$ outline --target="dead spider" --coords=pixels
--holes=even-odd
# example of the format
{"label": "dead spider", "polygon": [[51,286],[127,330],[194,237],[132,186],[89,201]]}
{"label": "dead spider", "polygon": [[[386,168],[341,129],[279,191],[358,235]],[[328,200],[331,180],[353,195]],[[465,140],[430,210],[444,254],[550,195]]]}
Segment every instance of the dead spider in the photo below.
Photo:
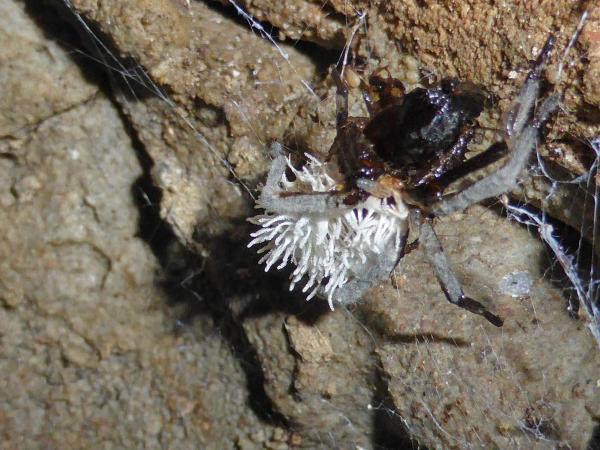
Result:
{"label": "dead spider", "polygon": [[[300,169],[295,168],[278,143],[273,144],[274,160],[257,205],[266,212],[250,220],[260,226],[249,245],[264,244],[260,251],[268,271],[275,263],[279,270],[291,262],[296,266],[291,277],[290,291],[300,280],[307,280],[303,288],[310,298],[317,294],[326,296],[332,309],[334,301],[345,303],[357,301],[370,287],[389,277],[404,253],[410,225],[419,231],[418,241],[432,267],[448,301],[473,313],[481,315],[494,325],[501,326],[503,321],[477,301],[466,296],[452,271],[432,226],[433,218],[457,212],[486,199],[502,195],[514,187],[539,139],[540,130],[558,107],[561,97],[554,92],[537,106],[543,69],[556,41],[550,36],[524,83],[504,124],[504,140],[472,158],[465,159],[465,152],[472,135],[475,120],[484,108],[484,93],[471,84],[448,79],[429,89],[417,88],[404,96],[398,79],[381,77],[377,72],[361,85],[369,117],[348,117],[348,88],[335,69],[332,74],[336,85],[337,135],[325,162],[307,155],[307,163]],[[500,169],[457,192],[446,195],[442,192],[450,183],[497,160],[507,153],[507,161]]]}

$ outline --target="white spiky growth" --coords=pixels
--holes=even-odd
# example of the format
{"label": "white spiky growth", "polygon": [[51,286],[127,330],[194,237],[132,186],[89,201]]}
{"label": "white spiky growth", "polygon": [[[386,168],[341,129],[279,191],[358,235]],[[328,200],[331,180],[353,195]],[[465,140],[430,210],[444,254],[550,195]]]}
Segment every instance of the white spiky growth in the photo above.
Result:
{"label": "white spiky growth", "polygon": [[[309,213],[301,211],[283,214],[268,209],[259,198],[257,208],[266,209],[264,214],[253,217],[250,221],[262,227],[250,235],[253,239],[247,247],[265,243],[257,252],[266,254],[259,261],[266,264],[265,271],[269,271],[275,264],[278,271],[291,263],[297,266],[291,275],[290,291],[303,279],[307,280],[302,289],[308,300],[318,294],[327,298],[331,310],[335,301],[344,301],[336,297],[336,290],[365,271],[365,262],[376,260],[381,253],[397,248],[401,238],[401,222],[405,221],[408,213],[404,204],[398,200],[390,206],[387,201],[370,196],[367,200],[352,207],[339,207],[325,212]],[[323,193],[331,191],[337,183],[331,175],[330,164],[322,162],[307,153],[307,164],[300,170],[294,168],[288,156],[287,165],[296,178],[290,182],[283,174],[279,184],[281,192]],[[285,199],[293,203],[293,195]]]}

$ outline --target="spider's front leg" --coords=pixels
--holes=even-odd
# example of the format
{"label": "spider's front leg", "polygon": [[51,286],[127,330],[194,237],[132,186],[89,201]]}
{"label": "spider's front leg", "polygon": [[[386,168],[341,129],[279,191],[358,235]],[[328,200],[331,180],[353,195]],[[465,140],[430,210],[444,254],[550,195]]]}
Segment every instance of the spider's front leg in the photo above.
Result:
{"label": "spider's front leg", "polygon": [[[503,325],[503,320],[489,311],[480,303],[475,300],[465,296],[459,282],[451,269],[440,242],[431,224],[430,219],[426,219],[420,223],[420,229],[419,242],[430,264],[434,270],[436,276],[448,301],[455,305],[474,313],[482,316],[495,326],[499,327]],[[414,221],[421,221],[420,214],[415,214]]]}
{"label": "spider's front leg", "polygon": [[281,187],[281,183],[284,178],[288,163],[287,158],[280,143],[276,142],[271,145],[271,153],[274,157],[268,176],[256,206],[279,214],[312,213],[325,213],[334,208],[344,207],[343,203],[343,199],[337,192],[322,192],[306,193],[285,191]]}
{"label": "spider's front leg", "polygon": [[331,73],[333,79],[336,86],[336,129],[339,136],[343,127],[348,121],[349,114],[348,97],[348,88],[345,82],[341,77],[337,68],[333,67]]}

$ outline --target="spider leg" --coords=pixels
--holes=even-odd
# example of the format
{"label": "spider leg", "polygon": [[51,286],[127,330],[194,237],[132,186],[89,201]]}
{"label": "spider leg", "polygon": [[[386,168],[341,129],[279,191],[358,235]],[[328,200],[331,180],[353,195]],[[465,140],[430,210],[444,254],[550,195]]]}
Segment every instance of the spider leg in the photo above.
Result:
{"label": "spider leg", "polygon": [[[336,137],[329,151],[328,159],[333,157],[337,158],[337,162],[340,173],[346,177],[347,181],[366,169],[370,171],[373,176],[377,170],[382,170],[382,166],[377,168],[377,156],[372,149],[373,145],[364,135],[363,130],[366,118],[360,117],[349,117],[348,106],[348,87],[345,81],[341,77],[335,66],[332,70],[332,74],[336,87],[336,126],[337,132]],[[351,188],[354,186],[347,186]]]}
{"label": "spider leg", "polygon": [[551,35],[547,40],[538,57],[532,69],[528,75],[521,89],[518,97],[508,114],[505,126],[505,132],[508,137],[517,136],[524,130],[527,125],[533,109],[538,98],[540,87],[542,72],[546,65],[552,52],[555,42],[555,37]]}
{"label": "spider leg", "polygon": [[326,192],[310,193],[310,194],[285,191],[281,188],[280,183],[285,173],[287,166],[287,158],[285,157],[280,143],[274,143],[271,147],[271,153],[276,155],[273,161],[264,186],[261,192],[257,206],[266,210],[275,211],[279,214],[301,213],[324,213],[334,208],[348,208],[343,203],[343,199],[342,194]]}
{"label": "spider leg", "polygon": [[532,119],[530,118],[539,94],[542,70],[546,64],[554,44],[554,38],[550,37],[546,43],[533,69],[528,76],[523,86],[512,110],[506,127],[507,145],[510,152],[510,157],[506,164],[497,171],[471,185],[458,193],[442,197],[440,201],[432,205],[430,212],[434,215],[447,215],[464,209],[483,200],[501,195],[514,187],[520,174],[526,166],[530,156],[537,144],[540,130],[559,106],[560,100],[560,95],[556,93],[551,95],[543,101]]}
{"label": "spider leg", "polygon": [[453,168],[453,167],[457,162],[461,161],[474,134],[473,128],[468,128],[465,132],[460,135],[457,141],[451,149],[437,160],[435,166],[427,170],[425,174],[418,175],[418,178],[414,184],[415,187],[420,187],[430,183],[435,180],[439,179],[444,174]]}
{"label": "spider leg", "polygon": [[440,285],[448,301],[455,305],[474,313],[482,316],[495,326],[499,327],[503,325],[503,320],[499,317],[489,312],[485,306],[475,300],[465,296],[459,282],[450,267],[440,242],[429,220],[421,222],[419,239],[420,245],[423,249],[425,254],[433,269]]}
{"label": "spider leg", "polygon": [[336,86],[336,128],[339,135],[340,131],[347,122],[349,114],[348,99],[348,88],[345,82],[342,80],[337,68],[333,67],[331,75]]}
{"label": "spider leg", "polygon": [[471,158],[468,159],[458,166],[448,171],[438,178],[436,181],[439,185],[445,188],[454,182],[476,171],[487,167],[506,155],[508,150],[506,143],[502,141],[493,144],[485,150]]}
{"label": "spider leg", "polygon": [[375,102],[373,99],[372,94],[367,84],[361,79],[360,86],[361,94],[369,115],[371,118],[375,112]]}

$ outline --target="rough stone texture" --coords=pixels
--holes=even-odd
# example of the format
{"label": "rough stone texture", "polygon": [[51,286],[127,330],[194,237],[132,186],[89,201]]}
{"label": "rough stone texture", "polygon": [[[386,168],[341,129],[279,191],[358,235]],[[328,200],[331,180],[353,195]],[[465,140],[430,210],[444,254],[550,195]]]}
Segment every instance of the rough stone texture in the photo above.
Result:
{"label": "rough stone texture", "polygon": [[[331,43],[339,41],[331,31],[345,26],[344,34],[348,35],[359,11],[367,12],[369,30],[359,46],[359,54],[368,59],[370,69],[388,65],[397,76],[399,53],[405,53],[416,59],[418,65],[428,77],[455,77],[472,81],[486,87],[497,101],[497,114],[482,117],[482,125],[499,128],[501,118],[528,70],[530,61],[534,59],[551,30],[558,36],[557,49],[563,49],[571,37],[585,5],[589,4],[591,14],[579,43],[572,51],[561,81],[565,99],[562,112],[554,123],[549,138],[550,145],[540,150],[546,157],[572,173],[581,174],[591,157],[589,148],[575,137],[593,137],[600,134],[598,107],[598,67],[600,60],[598,49],[599,10],[590,2],[576,3],[562,0],[523,2],[497,2],[486,0],[475,0],[460,2],[414,1],[330,1],[323,10],[329,13],[325,19],[312,13],[311,7],[322,2],[306,0],[294,2],[293,11],[288,2],[239,1],[259,18],[270,17],[269,21],[284,31],[282,35],[295,40],[298,35],[316,42],[327,36]],[[563,213],[563,205],[568,203],[546,205],[551,213],[577,228],[581,217]],[[554,82],[559,56],[563,51],[558,51],[553,63],[546,73],[550,81]],[[536,192],[530,200],[539,206],[545,193]],[[569,198],[568,192],[557,196]]]}
{"label": "rough stone texture", "polygon": [[[76,105],[84,102],[94,95],[98,86],[81,82],[81,69],[75,65],[64,50],[57,45],[49,45],[42,31],[32,28],[31,20],[24,14],[14,14],[15,2],[5,1],[0,4],[0,14],[3,19],[3,26],[0,30],[0,42],[4,43],[0,56],[0,86],[2,86],[2,95],[0,99],[0,138],[6,139],[13,137],[17,139],[19,134],[29,127],[35,127],[45,120]],[[70,89],[73,84],[78,84],[80,89]],[[40,70],[40,67],[52,67],[52,70]],[[45,85],[47,89],[38,89]]]}
{"label": "rough stone texture", "polygon": [[368,406],[373,401],[376,380],[375,361],[372,354],[373,340],[367,329],[363,328],[355,317],[340,310],[340,314],[326,314],[316,323],[302,320],[303,316],[284,315],[280,314],[245,321],[245,329],[258,354],[265,373],[265,390],[280,412],[290,419],[302,440],[299,444],[304,448],[371,448],[376,437],[373,425],[373,415]]}
{"label": "rough stone texture", "polygon": [[[498,99],[497,109],[482,118],[482,124],[496,127],[550,29],[557,29],[561,49],[574,31],[581,10],[571,2],[336,2],[238,2],[263,22],[279,27],[278,37],[316,42],[275,48],[238,16],[229,2],[213,3],[179,0],[101,1],[73,0],[74,10],[83,16],[110,51],[95,55],[90,44],[84,50],[108,66],[121,117],[92,81],[83,81],[64,53],[42,33],[2,52],[1,61],[25,61],[13,73],[0,69],[0,79],[11,88],[2,105],[2,211],[3,243],[1,331],[6,378],[0,393],[10,403],[1,413],[2,432],[14,448],[80,446],[258,448],[403,448],[411,440],[430,448],[545,448],[549,445],[585,449],[600,416],[599,349],[581,323],[567,316],[561,285],[552,286],[542,246],[533,235],[481,206],[435,224],[466,293],[487,303],[507,320],[500,330],[448,304],[418,249],[405,258],[392,281],[373,290],[357,308],[331,313],[286,292],[284,276],[262,274],[254,256],[244,249],[248,228],[239,222],[252,213],[249,195],[268,168],[267,142],[278,138],[295,150],[324,154],[334,137],[332,88],[324,70],[337,59],[343,45],[358,9],[367,9],[369,28],[357,49],[370,69],[389,63],[391,72],[411,85],[421,76],[457,76],[485,85]],[[173,312],[155,288],[156,259],[135,235],[138,217],[128,192],[141,171],[121,124],[125,119],[153,164],[150,175],[161,193],[160,215],[184,245],[200,255],[189,268],[185,250],[162,256],[161,244],[148,237],[167,275],[182,267],[176,285],[203,300],[193,306],[200,314],[183,335],[172,332]],[[580,174],[589,155],[574,141],[599,135],[595,79],[598,13],[594,11],[565,72],[565,107],[549,136],[550,157],[571,171]],[[535,282],[529,296],[514,298],[501,293],[499,281],[514,271],[526,271]],[[59,86],[49,97],[35,95],[25,84]],[[45,69],[32,69],[32,61],[46,57]],[[6,28],[11,39],[27,27]],[[12,23],[28,23],[24,14],[13,15]],[[48,53],[59,61],[47,69]],[[3,2],[7,11],[22,2]],[[64,429],[53,442],[49,434]]]}
{"label": "rough stone texture", "polygon": [[[447,303],[420,251],[414,251],[403,259],[392,282],[373,290],[355,310],[312,315],[306,310],[291,316],[276,309],[268,315],[249,314],[243,323],[265,371],[265,390],[281,413],[292,420],[308,449],[314,446],[349,448],[354,443],[371,449],[373,441],[390,448],[404,448],[407,433],[427,448],[546,448],[550,445],[585,449],[592,436],[600,406],[598,391],[600,367],[597,343],[590,337],[582,323],[567,317],[560,287],[553,286],[546,274],[547,263],[544,247],[524,229],[479,206],[466,213],[439,221],[436,228],[467,294],[491,304],[507,321],[500,330]],[[534,282],[529,294],[516,298],[501,291],[502,278],[514,272],[526,272]]]}
{"label": "rough stone texture", "polygon": [[[131,56],[144,67],[152,79],[131,79],[120,97],[126,113],[136,128],[139,137],[154,162],[153,179],[163,193],[161,212],[181,239],[192,245],[204,246],[191,238],[195,230],[210,234],[224,232],[231,220],[247,217],[251,210],[240,186],[230,182],[227,166],[231,165],[236,177],[252,185],[266,169],[265,144],[282,135],[309,92],[300,82],[314,73],[314,66],[307,57],[290,47],[281,50],[289,55],[288,63],[265,41],[235,23],[232,19],[202,3],[195,2],[188,8],[174,1],[128,2],[103,2],[76,0],[72,4],[111,38],[119,51]],[[167,93],[177,106],[165,102],[159,89]],[[163,30],[167,30],[168,36],[163,40]],[[146,100],[138,101],[140,95]]]}
{"label": "rough stone texture", "polygon": [[600,9],[596,8],[591,11],[588,24],[582,34],[582,40],[585,44],[587,48],[587,57],[589,61],[589,65],[584,74],[584,85],[583,92],[584,100],[595,107],[600,107],[600,25]]}
{"label": "rough stone texture", "polygon": [[[545,276],[545,248],[527,232],[484,208],[475,207],[462,217],[448,218],[438,222],[436,229],[448,253],[454,255],[452,263],[467,292],[473,297],[493,302],[497,311],[506,319],[504,327],[498,329],[483,323],[472,315],[451,306],[445,301],[433,276],[425,276],[426,282],[415,289],[413,280],[428,271],[427,265],[419,252],[409,254],[398,269],[394,285],[382,287],[376,301],[365,303],[369,317],[376,317],[387,342],[377,348],[397,413],[424,446],[434,448],[548,448],[548,444],[586,449],[600,404],[599,386],[600,361],[597,344],[587,336],[581,323],[565,318],[565,301]],[[528,295],[517,298],[502,293],[499,287],[503,276],[523,270],[535,281]]]}
{"label": "rough stone texture", "polygon": [[[0,2],[0,29],[11,37],[3,41],[1,60],[11,62],[0,67],[4,98],[11,98],[11,107],[0,112],[0,184],[1,188],[0,231],[0,436],[2,449],[103,448],[234,448],[236,440],[267,446],[275,429],[261,424],[247,405],[246,379],[242,368],[208,315],[200,316],[191,325],[176,333],[176,311],[168,306],[168,298],[157,286],[157,259],[138,234],[139,213],[133,199],[134,186],[144,173],[118,111],[95,83],[86,80],[66,50],[58,44],[70,36],[56,32],[65,24],[51,22],[56,17],[52,11],[25,7],[21,1]],[[57,33],[54,42],[39,26]]]}

